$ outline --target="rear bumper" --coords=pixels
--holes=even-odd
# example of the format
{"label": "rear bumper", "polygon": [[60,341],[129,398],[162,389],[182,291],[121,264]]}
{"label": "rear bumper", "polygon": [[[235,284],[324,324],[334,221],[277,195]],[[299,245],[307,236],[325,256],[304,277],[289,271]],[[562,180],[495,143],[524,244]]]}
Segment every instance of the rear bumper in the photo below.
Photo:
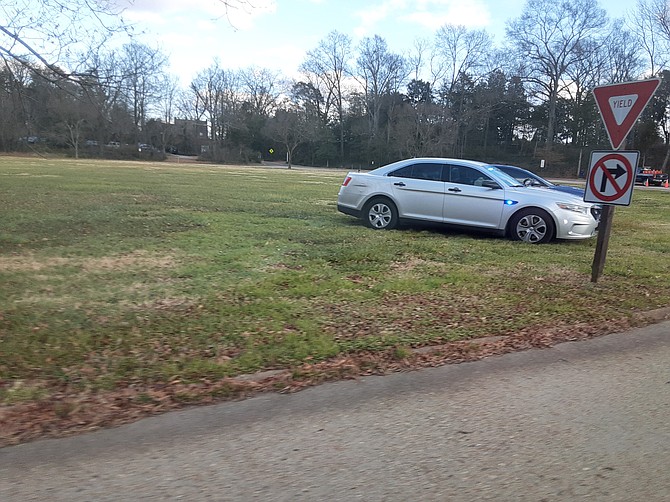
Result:
{"label": "rear bumper", "polygon": [[359,218],[361,217],[361,213],[358,209],[343,205],[338,203],[337,207],[338,211],[348,215],[353,216]]}

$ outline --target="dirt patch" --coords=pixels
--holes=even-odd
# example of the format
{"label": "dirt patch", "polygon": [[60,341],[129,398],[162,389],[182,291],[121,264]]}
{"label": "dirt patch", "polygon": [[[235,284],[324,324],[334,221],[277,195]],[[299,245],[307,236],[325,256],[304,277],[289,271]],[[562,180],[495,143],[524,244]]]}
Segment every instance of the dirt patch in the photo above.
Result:
{"label": "dirt patch", "polygon": [[390,270],[398,272],[410,272],[419,267],[426,266],[439,267],[444,266],[444,264],[436,261],[430,261],[419,258],[413,257],[405,261],[395,261],[390,264]]}
{"label": "dirt patch", "polygon": [[174,258],[170,256],[152,255],[144,250],[136,250],[129,254],[116,256],[88,259],[83,260],[81,263],[82,268],[87,271],[110,270],[119,270],[133,267],[146,268],[172,268],[175,264]]}
{"label": "dirt patch", "polygon": [[57,257],[52,258],[40,259],[30,255],[23,255],[21,256],[0,256],[0,270],[4,271],[27,272],[36,272],[51,268],[62,266],[66,265],[70,263],[70,259]]}

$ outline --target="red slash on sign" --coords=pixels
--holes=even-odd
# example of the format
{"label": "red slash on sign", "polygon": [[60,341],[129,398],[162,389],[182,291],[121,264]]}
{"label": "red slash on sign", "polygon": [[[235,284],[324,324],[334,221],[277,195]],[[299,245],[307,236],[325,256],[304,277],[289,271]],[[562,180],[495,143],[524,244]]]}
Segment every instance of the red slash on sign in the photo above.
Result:
{"label": "red slash on sign", "polygon": [[584,199],[588,202],[624,205],[629,205],[635,177],[635,167],[640,152],[592,152],[591,162]]}
{"label": "red slash on sign", "polygon": [[600,190],[599,192],[602,194],[606,193],[607,189],[607,184],[609,180],[616,192],[620,188],[616,180],[627,172],[625,168],[617,160],[614,168],[604,166],[605,160],[611,160],[606,158],[607,159],[601,159],[601,164],[597,165],[604,170],[604,176],[602,176]]}

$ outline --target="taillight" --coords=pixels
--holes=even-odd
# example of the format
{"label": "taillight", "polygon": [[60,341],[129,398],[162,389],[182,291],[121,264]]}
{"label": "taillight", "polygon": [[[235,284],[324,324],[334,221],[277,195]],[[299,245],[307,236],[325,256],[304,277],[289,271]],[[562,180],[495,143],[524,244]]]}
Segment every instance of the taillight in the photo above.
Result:
{"label": "taillight", "polygon": [[342,184],[342,186],[346,187],[352,179],[351,176],[346,176]]}

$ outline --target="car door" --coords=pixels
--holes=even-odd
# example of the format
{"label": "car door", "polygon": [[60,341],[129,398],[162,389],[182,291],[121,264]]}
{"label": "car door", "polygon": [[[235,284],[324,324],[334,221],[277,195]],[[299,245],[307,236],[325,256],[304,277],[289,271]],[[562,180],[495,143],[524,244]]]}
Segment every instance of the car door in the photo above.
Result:
{"label": "car door", "polygon": [[486,228],[500,228],[505,196],[504,188],[497,189],[482,186],[484,181],[494,181],[483,171],[470,166],[451,164],[445,167],[447,176],[444,207],[444,222],[452,224],[474,226]]}
{"label": "car door", "polygon": [[439,222],[443,222],[443,210],[445,191],[444,172],[444,164],[436,162],[418,162],[399,169],[388,174],[391,179],[393,193],[397,204],[400,217]]}

